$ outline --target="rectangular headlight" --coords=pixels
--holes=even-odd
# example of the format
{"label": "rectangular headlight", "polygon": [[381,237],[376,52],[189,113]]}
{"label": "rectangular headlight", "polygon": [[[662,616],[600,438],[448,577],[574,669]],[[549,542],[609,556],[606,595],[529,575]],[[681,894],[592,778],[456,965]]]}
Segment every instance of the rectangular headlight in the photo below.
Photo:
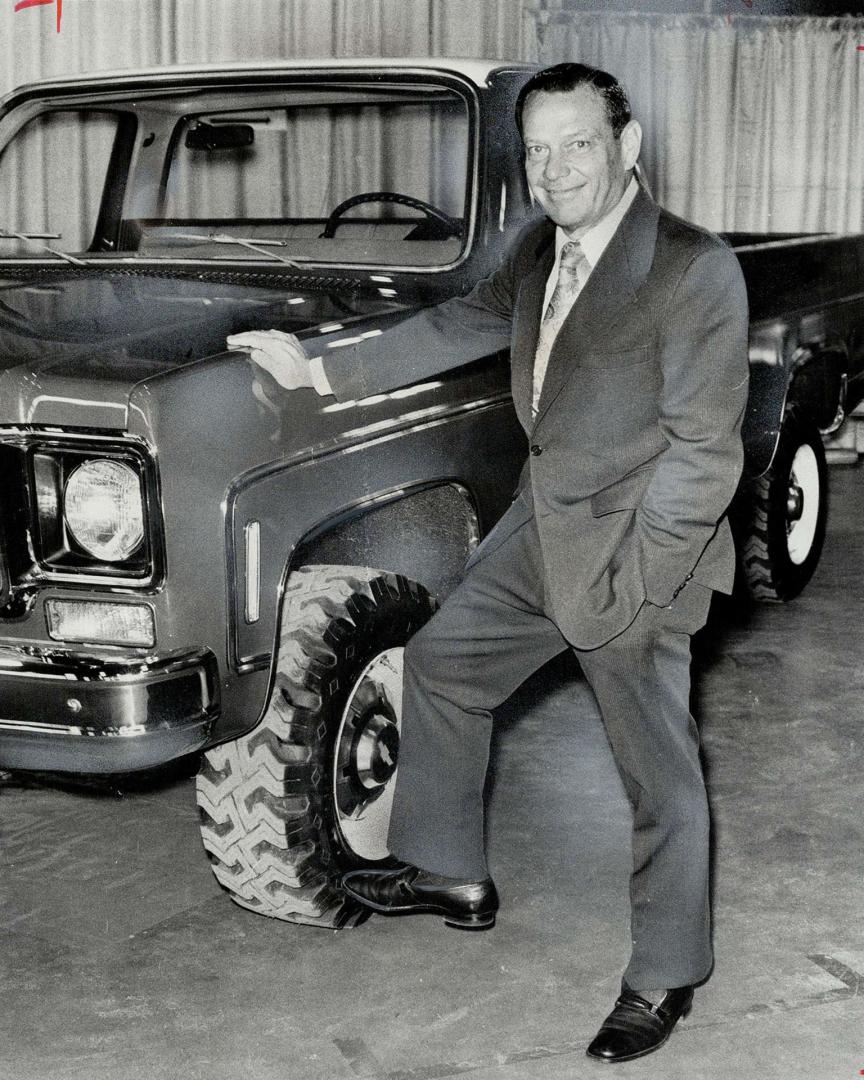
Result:
{"label": "rectangular headlight", "polygon": [[45,605],[48,633],[53,640],[85,643],[149,647],[155,645],[155,627],[152,609],[147,605],[140,604],[48,599]]}
{"label": "rectangular headlight", "polygon": [[69,577],[125,578],[149,583],[157,569],[159,507],[156,493],[155,464],[142,448],[136,445],[82,444],[72,446],[46,441],[35,442],[29,451],[30,482],[33,494],[35,556],[39,567],[46,575]]}

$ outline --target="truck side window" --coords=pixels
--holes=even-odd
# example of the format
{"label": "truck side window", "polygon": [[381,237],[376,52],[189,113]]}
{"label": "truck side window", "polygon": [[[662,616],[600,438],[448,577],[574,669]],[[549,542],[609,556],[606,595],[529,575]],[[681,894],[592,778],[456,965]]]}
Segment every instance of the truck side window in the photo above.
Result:
{"label": "truck side window", "polygon": [[[43,242],[64,251],[77,252],[88,250],[94,234],[119,121],[116,113],[75,109],[40,113],[25,124],[12,139],[0,157],[0,229],[21,232],[60,233],[62,238]],[[39,243],[4,239],[0,253],[3,257],[39,254]]]}

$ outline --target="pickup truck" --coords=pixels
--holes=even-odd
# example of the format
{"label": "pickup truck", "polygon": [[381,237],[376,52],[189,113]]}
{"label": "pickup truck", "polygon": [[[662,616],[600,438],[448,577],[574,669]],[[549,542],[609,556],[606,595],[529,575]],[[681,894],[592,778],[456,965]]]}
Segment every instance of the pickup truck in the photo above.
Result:
{"label": "pickup truck", "polygon": [[[240,905],[272,917],[330,927],[352,925],[362,914],[337,886],[344,869],[388,859],[386,832],[400,736],[402,648],[456,582],[469,553],[508,505],[527,448],[512,409],[506,353],[480,357],[453,372],[365,400],[337,403],[310,390],[289,393],[224,343],[227,335],[261,327],[295,333],[322,352],[383,332],[413,311],[467,290],[491,269],[532,210],[512,119],[514,97],[532,68],[520,63],[429,59],[271,63],[150,70],[55,80],[17,89],[0,107],[0,768],[85,774],[130,774],[194,754],[203,841],[217,879]],[[863,307],[854,285],[864,247],[856,237],[730,235],[750,288],[752,393],[744,430],[749,476],[735,507],[744,579],[757,597],[786,601],[804,587],[818,560],[825,529],[826,473],[822,439],[862,397]]]}

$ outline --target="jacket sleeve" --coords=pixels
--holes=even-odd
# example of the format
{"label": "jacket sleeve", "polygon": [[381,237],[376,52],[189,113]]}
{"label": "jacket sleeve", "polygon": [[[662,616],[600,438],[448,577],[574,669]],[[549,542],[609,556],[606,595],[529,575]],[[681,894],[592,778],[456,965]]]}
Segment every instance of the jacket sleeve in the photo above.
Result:
{"label": "jacket sleeve", "polygon": [[422,311],[380,335],[357,344],[335,349],[323,358],[324,371],[338,401],[356,400],[417,382],[509,347],[514,303],[518,287],[521,243],[517,240],[499,267],[488,277],[482,280],[464,297],[458,297]]}
{"label": "jacket sleeve", "polygon": [[721,520],[735,492],[744,463],[740,430],[747,399],[748,379],[748,313],[746,288],[738,261],[729,249],[719,244],[695,255],[680,278],[667,307],[661,346],[662,387],[659,405],[659,425],[668,445],[661,457],[635,519],[646,595],[651,604],[668,606],[688,579]]}

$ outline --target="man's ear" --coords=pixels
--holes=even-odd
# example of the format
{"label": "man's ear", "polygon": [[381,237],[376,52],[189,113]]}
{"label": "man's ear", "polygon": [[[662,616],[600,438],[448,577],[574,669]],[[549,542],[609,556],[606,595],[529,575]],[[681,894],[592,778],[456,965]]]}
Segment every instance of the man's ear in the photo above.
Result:
{"label": "man's ear", "polygon": [[631,119],[622,130],[619,136],[621,146],[622,160],[625,170],[629,170],[634,167],[638,159],[641,147],[642,135],[642,130],[638,121]]}

